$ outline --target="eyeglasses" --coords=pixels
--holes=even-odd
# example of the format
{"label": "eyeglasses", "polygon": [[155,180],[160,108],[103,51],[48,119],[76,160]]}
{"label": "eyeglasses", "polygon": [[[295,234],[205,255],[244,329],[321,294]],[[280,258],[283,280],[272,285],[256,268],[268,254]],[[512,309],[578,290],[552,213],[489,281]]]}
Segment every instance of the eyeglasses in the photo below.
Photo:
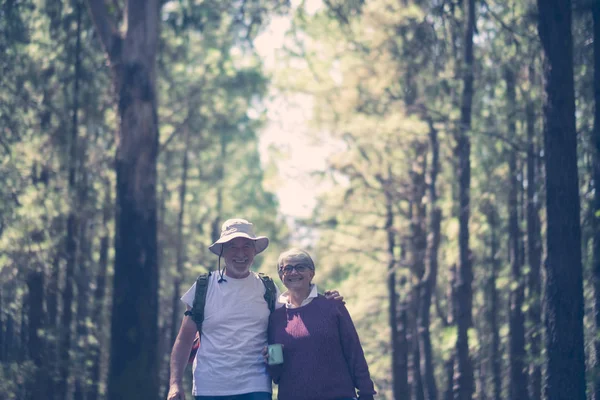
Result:
{"label": "eyeglasses", "polygon": [[294,270],[295,270],[299,273],[301,273],[314,269],[308,264],[299,264],[294,266],[292,265],[286,265],[284,266],[279,268],[279,272],[282,273],[291,273],[293,269]]}

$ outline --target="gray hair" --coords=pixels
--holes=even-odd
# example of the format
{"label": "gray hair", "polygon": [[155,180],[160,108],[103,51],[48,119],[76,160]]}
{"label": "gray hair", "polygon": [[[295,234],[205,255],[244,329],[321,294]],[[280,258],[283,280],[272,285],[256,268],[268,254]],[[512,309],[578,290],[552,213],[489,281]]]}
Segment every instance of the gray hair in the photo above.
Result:
{"label": "gray hair", "polygon": [[313,260],[310,255],[305,251],[301,249],[297,248],[291,248],[281,253],[278,258],[277,267],[278,270],[283,267],[283,263],[286,258],[291,258],[299,261],[303,261],[308,263],[314,271],[315,267]]}

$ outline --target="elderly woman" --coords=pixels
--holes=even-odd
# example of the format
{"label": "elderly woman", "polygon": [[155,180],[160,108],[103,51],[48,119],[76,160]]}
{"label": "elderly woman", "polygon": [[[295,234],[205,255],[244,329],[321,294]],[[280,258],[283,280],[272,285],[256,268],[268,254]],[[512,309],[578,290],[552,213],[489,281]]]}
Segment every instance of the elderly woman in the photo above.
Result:
{"label": "elderly woman", "polygon": [[316,285],[312,283],[315,272],[315,267],[312,259],[308,253],[299,249],[290,249],[280,255],[278,262],[279,277],[288,290],[280,296],[279,301],[285,305],[271,314],[269,322],[268,339],[270,344],[278,343],[283,345],[283,364],[269,366],[269,372],[274,382],[278,384],[278,400],[313,400],[354,399],[358,388],[358,398],[363,400],[372,399],[375,392],[358,335],[351,318],[342,301],[327,301],[322,295],[318,294]]}

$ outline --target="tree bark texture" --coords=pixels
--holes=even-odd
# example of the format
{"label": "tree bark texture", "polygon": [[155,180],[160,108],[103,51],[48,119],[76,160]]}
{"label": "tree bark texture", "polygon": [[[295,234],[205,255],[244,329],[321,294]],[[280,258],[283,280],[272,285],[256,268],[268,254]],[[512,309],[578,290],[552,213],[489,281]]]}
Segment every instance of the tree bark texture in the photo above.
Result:
{"label": "tree bark texture", "polygon": [[109,399],[156,398],[159,386],[158,357],[155,347],[158,342],[158,274],[157,251],[157,208],[156,191],[158,144],[158,124],[156,90],[156,65],[160,2],[156,0],[129,0],[127,4],[127,31],[123,38],[115,28],[104,0],[88,0],[89,9],[113,70],[115,88],[118,99],[119,132],[116,162],[116,174],[117,178],[116,197],[115,259],[111,324],[111,352],[107,393]]}
{"label": "tree bark texture", "polygon": [[545,123],[544,134],[546,182],[547,228],[547,244],[545,310],[547,367],[545,379],[545,392],[548,400],[570,399],[577,400],[586,400],[585,361],[583,330],[583,295],[579,188],[578,184],[573,65],[573,49],[571,27],[571,0],[538,0],[539,19],[538,28],[545,56],[545,98],[544,113]]}

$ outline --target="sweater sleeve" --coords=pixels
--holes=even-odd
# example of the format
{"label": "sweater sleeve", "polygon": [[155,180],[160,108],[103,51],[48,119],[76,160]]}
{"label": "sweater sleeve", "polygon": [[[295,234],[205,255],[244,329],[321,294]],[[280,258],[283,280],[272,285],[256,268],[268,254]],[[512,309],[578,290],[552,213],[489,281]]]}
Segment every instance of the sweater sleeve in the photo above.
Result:
{"label": "sweater sleeve", "polygon": [[367,364],[362,347],[360,343],[359,337],[350,315],[344,304],[340,302],[338,306],[339,333],[345,358],[355,386],[358,390],[359,398],[370,399],[375,394],[374,385],[371,379]]}

